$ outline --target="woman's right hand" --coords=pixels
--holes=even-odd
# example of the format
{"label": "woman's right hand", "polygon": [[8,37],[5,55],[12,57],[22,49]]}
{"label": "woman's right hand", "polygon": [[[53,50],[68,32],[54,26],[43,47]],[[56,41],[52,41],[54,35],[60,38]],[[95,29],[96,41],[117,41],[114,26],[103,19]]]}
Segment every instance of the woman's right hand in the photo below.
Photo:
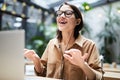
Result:
{"label": "woman's right hand", "polygon": [[34,50],[24,49],[24,56],[28,59],[32,61],[33,61],[35,68],[36,72],[39,73],[42,71],[41,65],[41,61],[39,56],[36,54]]}
{"label": "woman's right hand", "polygon": [[33,61],[38,58],[39,59],[40,59],[38,55],[36,54],[34,50],[24,49],[24,57],[26,57],[28,59]]}

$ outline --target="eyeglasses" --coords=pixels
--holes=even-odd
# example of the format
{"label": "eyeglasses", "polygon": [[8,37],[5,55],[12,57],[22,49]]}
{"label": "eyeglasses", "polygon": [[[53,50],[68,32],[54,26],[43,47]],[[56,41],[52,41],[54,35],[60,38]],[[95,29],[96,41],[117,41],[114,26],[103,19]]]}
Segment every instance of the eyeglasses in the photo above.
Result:
{"label": "eyeglasses", "polygon": [[62,11],[58,10],[57,12],[56,10],[56,14],[59,18],[64,12],[65,17],[69,18],[70,17],[71,17],[74,12],[75,11],[70,10]]}

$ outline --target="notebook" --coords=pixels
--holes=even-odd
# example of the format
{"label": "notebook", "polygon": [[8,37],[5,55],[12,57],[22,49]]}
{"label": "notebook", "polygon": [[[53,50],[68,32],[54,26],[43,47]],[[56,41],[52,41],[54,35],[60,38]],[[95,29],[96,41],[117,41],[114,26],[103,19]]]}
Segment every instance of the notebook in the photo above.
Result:
{"label": "notebook", "polygon": [[24,39],[25,39],[24,37],[25,33],[24,30],[12,30],[8,31],[0,31],[0,80],[24,80],[24,58],[23,54],[24,48],[24,42],[25,44]]}

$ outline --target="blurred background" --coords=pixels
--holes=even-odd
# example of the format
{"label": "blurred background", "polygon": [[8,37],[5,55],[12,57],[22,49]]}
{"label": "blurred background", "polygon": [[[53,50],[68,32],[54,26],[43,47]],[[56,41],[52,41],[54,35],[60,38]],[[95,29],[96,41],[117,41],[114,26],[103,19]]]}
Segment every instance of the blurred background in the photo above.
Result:
{"label": "blurred background", "polygon": [[0,0],[0,31],[5,30],[15,30],[24,29],[26,34],[25,35],[25,47],[29,49],[34,49],[37,53],[40,57],[41,56],[47,44],[50,39],[56,36],[57,25],[56,24],[56,16],[55,12],[62,3],[67,2],[71,4],[75,5],[79,8],[82,13],[84,21],[84,27],[82,30],[82,34],[88,38],[89,38],[96,42],[98,48],[100,52],[101,58],[103,57],[104,63],[109,63],[116,62],[118,65],[120,62],[120,16],[120,0]]}

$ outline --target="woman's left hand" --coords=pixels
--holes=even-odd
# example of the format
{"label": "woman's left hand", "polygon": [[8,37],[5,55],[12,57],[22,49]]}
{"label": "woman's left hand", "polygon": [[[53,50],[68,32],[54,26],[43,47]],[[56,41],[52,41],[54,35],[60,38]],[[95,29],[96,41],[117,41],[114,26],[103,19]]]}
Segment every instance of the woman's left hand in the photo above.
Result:
{"label": "woman's left hand", "polygon": [[83,67],[81,66],[84,65],[85,61],[88,57],[88,54],[86,52],[83,56],[80,50],[76,49],[71,49],[66,51],[65,50],[65,54],[63,56],[73,64],[77,66]]}

